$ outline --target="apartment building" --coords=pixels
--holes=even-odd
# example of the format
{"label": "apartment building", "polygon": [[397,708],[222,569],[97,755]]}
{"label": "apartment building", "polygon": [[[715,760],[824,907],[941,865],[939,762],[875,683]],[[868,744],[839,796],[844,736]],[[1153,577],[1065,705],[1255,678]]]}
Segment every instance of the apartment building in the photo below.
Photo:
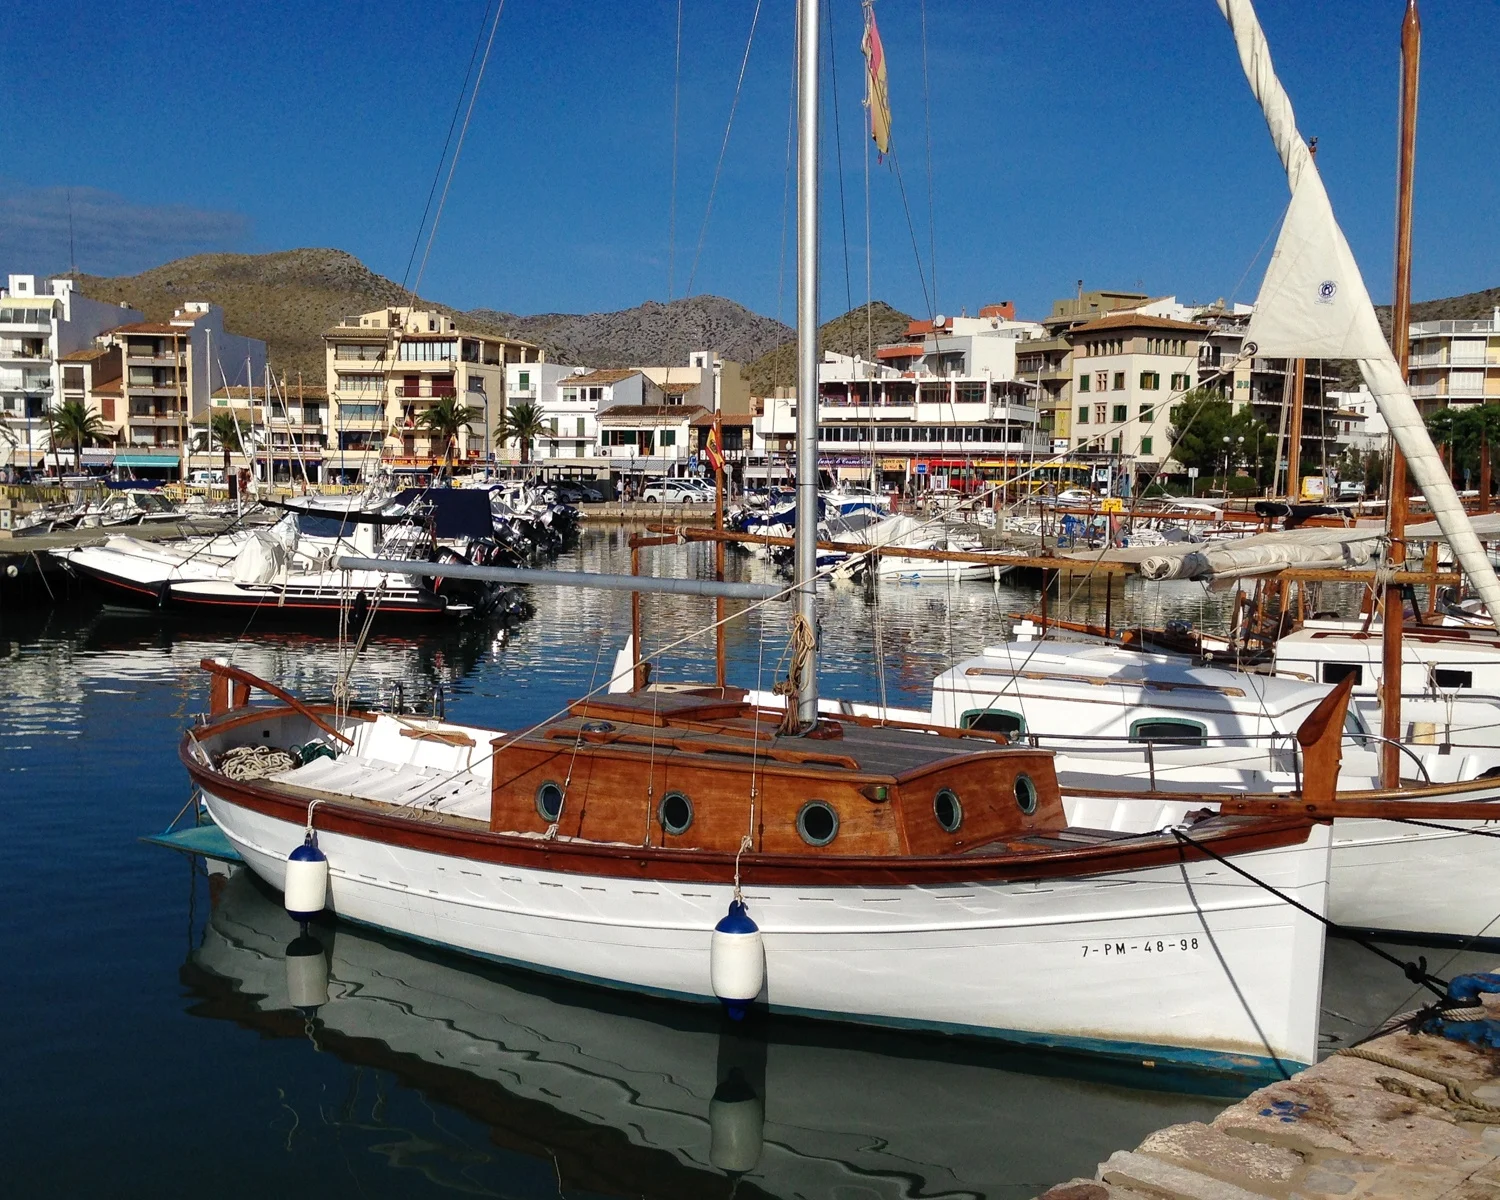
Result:
{"label": "apartment building", "polygon": [[1169,408],[1186,392],[1194,387],[1204,329],[1200,324],[1132,311],[1119,312],[1070,328],[1066,335],[1073,348],[1073,407],[1070,447],[1095,454],[1132,458],[1140,468],[1155,469],[1170,453]]}
{"label": "apartment building", "polygon": [[122,377],[123,355],[120,346],[107,342],[60,356],[62,388],[60,396],[63,403],[76,402],[98,415],[111,445],[100,447],[84,447],[82,464],[87,468],[113,465],[114,445],[124,432]]}
{"label": "apartment building", "polygon": [[534,344],[502,336],[461,329],[448,314],[398,306],[350,316],[324,334],[326,382],[332,410],[330,421],[345,478],[353,480],[378,467],[382,457],[397,470],[427,469],[441,463],[448,448],[421,424],[423,414],[444,398],[457,398],[477,414],[460,435],[457,456],[461,462],[484,462],[505,409],[508,364],[541,363],[545,354]]}
{"label": "apartment building", "polygon": [[266,346],[263,341],[229,333],[224,329],[222,308],[206,301],[191,301],[178,308],[169,320],[127,324],[114,329],[109,336],[122,352],[121,406],[122,436],[112,464],[143,478],[179,478],[188,470],[184,454],[190,449],[192,423],[205,421],[215,384],[246,385],[266,375]]}
{"label": "apartment building", "polygon": [[1064,453],[1077,444],[1073,436],[1074,380],[1073,345],[1068,335],[1069,331],[1114,312],[1137,309],[1152,302],[1146,293],[1112,290],[1083,291],[1081,281],[1077,295],[1054,300],[1050,314],[1039,322],[1041,330],[1017,346],[1016,376],[1033,384],[1036,390],[1040,432],[1049,440],[1053,453]]}
{"label": "apartment building", "polygon": [[123,323],[141,319],[142,313],[79,295],[73,279],[45,279],[31,274],[10,274],[5,288],[0,290],[0,424],[7,433],[0,436],[0,466],[34,467],[40,464],[49,447],[48,426],[44,411],[60,403],[64,388],[63,360],[74,353],[90,349],[99,334]]}
{"label": "apartment building", "polygon": [[1473,320],[1452,320],[1412,323],[1410,327],[1410,390],[1422,411],[1428,413],[1446,405],[1465,406],[1488,402],[1500,397],[1500,307],[1496,307],[1488,318]]}

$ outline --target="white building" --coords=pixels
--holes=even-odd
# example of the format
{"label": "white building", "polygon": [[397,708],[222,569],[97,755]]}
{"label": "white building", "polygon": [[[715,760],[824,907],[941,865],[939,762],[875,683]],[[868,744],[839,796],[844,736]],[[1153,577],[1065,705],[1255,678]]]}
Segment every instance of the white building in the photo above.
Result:
{"label": "white building", "polygon": [[[1015,320],[1011,304],[981,307],[979,316],[912,321],[902,342],[878,347],[872,363],[859,356],[827,351],[820,369],[819,436],[821,469],[835,478],[867,480],[872,470],[883,484],[900,487],[975,488],[1026,473],[1049,449],[1040,436],[1035,386],[1017,379],[1017,345],[1044,332],[1038,323]],[[795,453],[797,398],[784,389],[764,399],[754,422],[748,476],[783,478]]]}
{"label": "white building", "polygon": [[1362,383],[1355,391],[1330,390],[1327,395],[1330,406],[1335,409],[1330,418],[1334,425],[1336,442],[1340,450],[1348,449],[1358,453],[1382,452],[1386,449],[1388,430],[1384,417],[1378,410],[1373,396]]}
{"label": "white building", "polygon": [[44,411],[60,403],[63,391],[62,360],[68,355],[91,348],[97,335],[122,324],[142,319],[138,311],[86,298],[77,292],[74,281],[67,279],[39,280],[36,275],[12,274],[0,294],[0,421],[9,435],[0,434],[0,466],[37,466],[50,445]]}

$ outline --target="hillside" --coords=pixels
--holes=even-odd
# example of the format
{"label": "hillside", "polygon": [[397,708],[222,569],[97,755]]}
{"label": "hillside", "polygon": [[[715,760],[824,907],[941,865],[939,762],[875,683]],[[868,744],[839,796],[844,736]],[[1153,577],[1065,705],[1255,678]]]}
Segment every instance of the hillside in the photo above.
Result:
{"label": "hillside", "polygon": [[779,322],[759,315],[734,302],[720,297],[704,295],[663,304],[652,300],[627,310],[586,314],[553,313],[525,316],[482,309],[470,311],[466,317],[548,348],[549,359],[594,367],[613,367],[651,363],[685,363],[690,350],[715,349],[731,361],[751,362],[793,334],[791,329]]}
{"label": "hillside", "polygon": [[[1489,318],[1495,309],[1500,306],[1500,287],[1451,297],[1415,302],[1411,305],[1411,321],[1424,322],[1446,320],[1471,320]],[[1389,340],[1391,329],[1391,309],[1387,306],[1377,306],[1377,313],[1382,327]]]}
{"label": "hillside", "polygon": [[[83,294],[112,303],[125,302],[154,320],[167,319],[185,300],[207,299],[224,307],[226,327],[232,332],[267,341],[272,367],[294,377],[300,370],[309,381],[324,378],[323,348],[319,335],[346,315],[409,301],[400,285],[367,269],[358,259],[340,250],[309,248],[266,254],[207,254],[177,260],[131,277],[77,276]],[[650,302],[618,312],[524,316],[484,309],[467,312],[424,298],[414,303],[451,314],[460,324],[484,332],[506,333],[541,345],[551,360],[598,367],[651,362],[685,362],[690,349],[713,348],[735,361],[750,362],[793,335],[789,327],[721,297],[700,296],[665,304]]]}
{"label": "hillside", "polygon": [[[861,305],[842,316],[825,323],[821,328],[823,349],[848,354],[865,354],[870,340],[875,346],[900,340],[912,318],[882,301],[874,301],[870,306],[868,338],[865,306]],[[796,363],[794,332],[788,328],[784,342],[751,363],[748,373],[753,395],[765,395],[777,386],[790,387],[795,385]]]}
{"label": "hillside", "polygon": [[186,300],[207,299],[225,309],[225,326],[230,332],[266,340],[273,369],[321,382],[325,372],[321,333],[343,316],[403,302],[406,294],[397,284],[368,270],[358,259],[340,250],[308,248],[269,254],[207,254],[180,259],[131,277],[78,276],[80,290],[90,297],[111,302],[123,301],[155,320],[167,319]]}

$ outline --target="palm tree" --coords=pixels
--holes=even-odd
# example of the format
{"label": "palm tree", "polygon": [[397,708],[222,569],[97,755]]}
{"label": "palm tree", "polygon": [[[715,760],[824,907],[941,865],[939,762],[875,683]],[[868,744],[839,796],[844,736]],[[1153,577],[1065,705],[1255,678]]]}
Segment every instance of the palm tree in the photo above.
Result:
{"label": "palm tree", "polygon": [[106,437],[109,431],[99,414],[91,409],[81,400],[68,400],[47,410],[49,436],[55,450],[59,442],[71,443],[75,451],[75,469],[81,471],[81,453],[85,441],[92,443]]}
{"label": "palm tree", "polygon": [[540,408],[531,402],[522,402],[506,408],[502,417],[501,426],[496,432],[495,440],[502,445],[515,440],[520,445],[522,465],[530,462],[531,442],[548,430]]}
{"label": "palm tree", "polygon": [[480,416],[480,410],[460,402],[456,396],[447,396],[439,399],[417,419],[417,424],[427,430],[434,440],[441,438],[444,444],[444,472],[448,469],[452,453],[457,444],[460,431]]}
{"label": "palm tree", "polygon": [[231,454],[244,452],[244,442],[237,420],[233,412],[227,409],[216,409],[210,414],[207,429],[197,434],[198,446],[211,452],[216,444],[223,450],[223,474],[227,485],[231,471]]}

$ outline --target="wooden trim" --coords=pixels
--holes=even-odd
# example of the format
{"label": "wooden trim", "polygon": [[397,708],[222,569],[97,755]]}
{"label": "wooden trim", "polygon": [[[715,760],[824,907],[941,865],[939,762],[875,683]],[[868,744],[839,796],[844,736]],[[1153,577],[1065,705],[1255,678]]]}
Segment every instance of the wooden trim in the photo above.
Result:
{"label": "wooden trim", "polygon": [[[381,812],[361,801],[348,799],[317,806],[316,826],[328,832],[445,856],[562,873],[678,883],[728,883],[734,876],[736,857],[733,853],[542,839],[469,827],[458,829],[433,821],[430,814],[398,809]],[[774,885],[827,886],[891,886],[994,883],[1112,873],[1207,859],[1200,851],[1157,833],[1105,844],[1064,849],[918,856],[855,856],[747,853],[739,860],[747,888]],[[1302,844],[1315,821],[1298,813],[1251,819],[1240,817],[1212,818],[1199,825],[1195,839],[1219,853],[1229,855]],[[195,784],[227,803],[299,826],[307,820],[307,804],[275,783],[232,781],[192,759],[187,733],[178,753]]]}
{"label": "wooden trim", "polygon": [[229,679],[261,690],[285,703],[310,720],[326,733],[349,746],[353,745],[353,739],[344,734],[325,721],[310,707],[290,693],[276,685],[242,669],[205,658],[200,661],[200,667],[215,676]]}

